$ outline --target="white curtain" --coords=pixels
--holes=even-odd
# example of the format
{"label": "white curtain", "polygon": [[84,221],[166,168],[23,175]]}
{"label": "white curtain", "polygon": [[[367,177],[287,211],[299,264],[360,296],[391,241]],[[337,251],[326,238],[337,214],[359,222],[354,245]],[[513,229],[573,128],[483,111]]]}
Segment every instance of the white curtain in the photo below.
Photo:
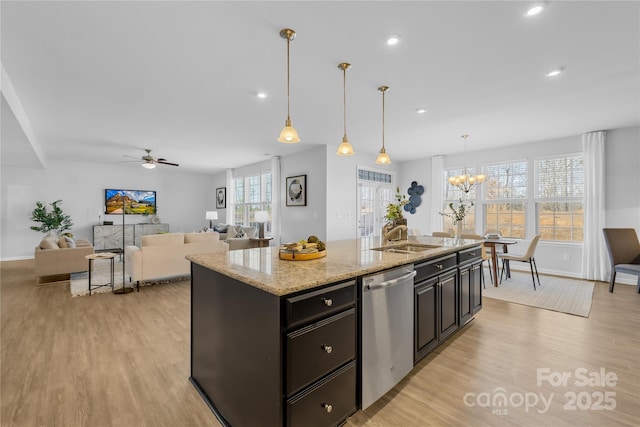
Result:
{"label": "white curtain", "polygon": [[235,220],[234,216],[235,210],[234,206],[235,202],[235,195],[232,187],[233,179],[233,169],[227,169],[226,172],[226,224],[235,224]]}
{"label": "white curtain", "polygon": [[429,230],[428,235],[435,231],[440,231],[443,227],[442,216],[438,213],[442,210],[443,198],[443,187],[444,181],[443,177],[445,156],[440,155],[432,157],[431,200],[431,230]]}
{"label": "white curtain", "polygon": [[271,235],[273,238],[273,242],[272,246],[279,247],[281,243],[280,240],[280,234],[281,222],[280,220],[281,214],[280,214],[282,198],[281,191],[281,175],[280,156],[274,156],[271,160],[272,186],[272,200],[271,204],[272,212]]}
{"label": "white curtain", "polygon": [[583,134],[582,139],[584,162],[584,234],[582,264],[582,271],[583,277],[589,280],[607,281],[608,276],[609,264],[607,251],[603,236],[602,230],[605,226],[605,180],[604,176],[605,158],[605,131],[597,131]]}

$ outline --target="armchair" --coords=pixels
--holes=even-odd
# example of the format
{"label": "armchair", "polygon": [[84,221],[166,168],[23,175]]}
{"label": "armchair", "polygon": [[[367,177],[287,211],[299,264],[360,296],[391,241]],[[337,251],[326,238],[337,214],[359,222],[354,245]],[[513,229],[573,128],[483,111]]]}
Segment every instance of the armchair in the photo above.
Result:
{"label": "armchair", "polygon": [[616,275],[619,272],[638,276],[637,283],[637,292],[640,293],[640,244],[635,229],[631,228],[604,228],[603,232],[608,251],[611,264],[611,272],[609,292],[613,293]]}

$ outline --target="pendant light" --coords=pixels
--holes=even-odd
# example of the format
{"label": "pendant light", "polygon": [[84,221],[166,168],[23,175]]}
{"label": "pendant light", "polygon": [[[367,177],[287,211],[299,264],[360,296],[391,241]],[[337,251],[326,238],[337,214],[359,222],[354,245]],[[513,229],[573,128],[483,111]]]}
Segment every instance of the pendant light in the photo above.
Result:
{"label": "pendant light", "polygon": [[289,49],[290,41],[294,40],[296,34],[294,30],[290,29],[282,29],[279,35],[287,40],[287,118],[284,126],[277,141],[284,143],[297,143],[301,141],[296,130],[292,125],[290,117],[290,60]]}
{"label": "pendant light", "polygon": [[343,70],[343,116],[344,134],[342,142],[339,146],[336,154],[339,156],[350,156],[354,154],[353,146],[349,143],[346,130],[346,71],[352,66],[348,63],[342,63],[338,65],[339,69]]}
{"label": "pendant light", "polygon": [[384,142],[384,121],[385,101],[384,103],[385,96],[385,92],[390,88],[387,86],[382,86],[378,88],[378,91],[382,93],[382,146],[376,160],[376,164],[390,164],[391,160],[389,156],[386,152]]}

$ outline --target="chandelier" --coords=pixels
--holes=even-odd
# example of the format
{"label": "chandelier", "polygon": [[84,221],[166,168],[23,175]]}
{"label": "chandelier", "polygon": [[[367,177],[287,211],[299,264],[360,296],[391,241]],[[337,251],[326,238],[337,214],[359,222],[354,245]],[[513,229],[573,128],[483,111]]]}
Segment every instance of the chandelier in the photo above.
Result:
{"label": "chandelier", "polygon": [[465,134],[461,136],[464,141],[464,159],[465,163],[463,175],[453,176],[448,178],[448,182],[452,185],[457,187],[465,193],[469,193],[475,186],[480,184],[485,181],[486,175],[482,174],[474,175],[470,175],[467,173],[466,158],[466,141],[469,135]]}

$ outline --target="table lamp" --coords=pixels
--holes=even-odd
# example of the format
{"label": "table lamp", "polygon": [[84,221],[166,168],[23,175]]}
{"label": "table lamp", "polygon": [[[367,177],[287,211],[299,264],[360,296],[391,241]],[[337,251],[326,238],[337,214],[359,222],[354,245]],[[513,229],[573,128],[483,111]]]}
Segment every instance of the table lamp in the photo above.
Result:
{"label": "table lamp", "polygon": [[206,211],[206,219],[209,220],[210,224],[210,229],[213,229],[213,221],[218,219],[218,215],[217,211]]}
{"label": "table lamp", "polygon": [[258,237],[262,239],[265,238],[264,233],[264,223],[269,221],[269,213],[266,211],[256,211],[254,215],[254,220],[258,223],[259,227],[258,233]]}

